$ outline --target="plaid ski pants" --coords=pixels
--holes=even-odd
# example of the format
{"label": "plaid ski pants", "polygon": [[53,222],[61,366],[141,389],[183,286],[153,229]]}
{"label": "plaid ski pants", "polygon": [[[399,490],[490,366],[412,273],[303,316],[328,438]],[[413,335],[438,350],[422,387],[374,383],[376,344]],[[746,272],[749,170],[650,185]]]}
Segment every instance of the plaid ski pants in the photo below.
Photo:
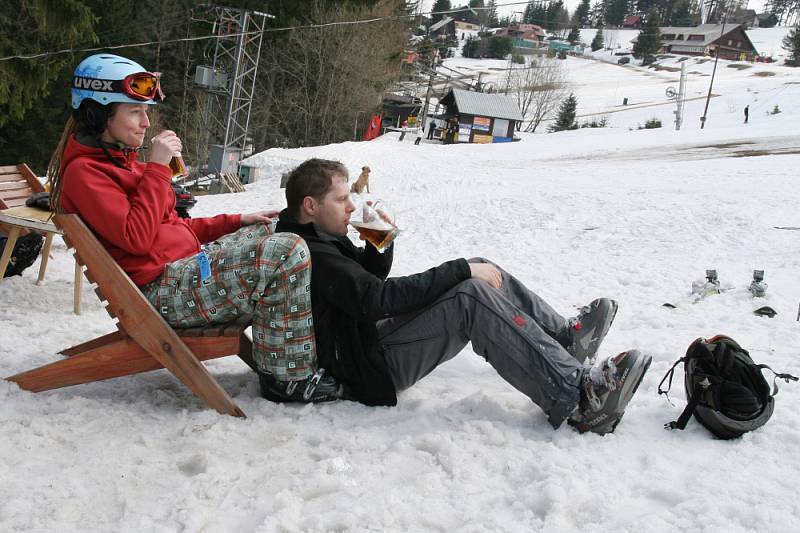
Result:
{"label": "plaid ski pants", "polygon": [[278,380],[302,380],[312,375],[316,369],[316,355],[310,295],[311,271],[310,253],[305,243],[299,236],[289,233],[274,233],[271,225],[258,224],[244,227],[202,247],[211,268],[211,276],[203,282],[200,276],[200,267],[196,256],[187,257],[166,265],[162,276],[142,288],[144,295],[174,329],[235,321],[244,315],[252,315],[253,356],[260,371],[273,375]]}

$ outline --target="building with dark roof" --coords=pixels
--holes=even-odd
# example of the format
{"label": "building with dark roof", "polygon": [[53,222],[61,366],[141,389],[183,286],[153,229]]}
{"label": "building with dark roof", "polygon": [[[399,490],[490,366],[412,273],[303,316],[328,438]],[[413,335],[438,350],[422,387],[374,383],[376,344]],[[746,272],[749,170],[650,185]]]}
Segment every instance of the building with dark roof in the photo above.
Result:
{"label": "building with dark roof", "polygon": [[745,61],[754,61],[758,53],[745,31],[742,25],[705,24],[695,27],[660,27],[662,42],[662,52],[684,55],[707,55],[714,56],[718,54],[721,59]]}
{"label": "building with dark roof", "polygon": [[508,142],[512,141],[516,125],[524,119],[515,97],[498,94],[491,94],[455,89],[451,89],[440,103],[445,106],[446,110],[442,116],[447,126],[447,132],[444,137],[445,142],[478,143],[489,143]]}

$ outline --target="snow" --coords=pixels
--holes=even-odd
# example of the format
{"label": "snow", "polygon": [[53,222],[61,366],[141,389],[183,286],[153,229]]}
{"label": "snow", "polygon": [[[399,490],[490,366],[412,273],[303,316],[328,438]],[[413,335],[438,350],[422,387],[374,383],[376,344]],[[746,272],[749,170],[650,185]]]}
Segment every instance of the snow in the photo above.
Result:
{"label": "snow", "polygon": [[[207,365],[248,417],[245,421],[215,414],[165,371],[33,394],[0,380],[0,531],[240,532],[337,531],[650,531],[795,531],[799,512],[800,385],[782,383],[771,422],[736,441],[717,441],[693,420],[684,432],[666,432],[661,426],[679,416],[685,401],[678,371],[669,401],[656,393],[660,378],[696,337],[727,333],[749,350],[756,361],[799,376],[800,232],[773,226],[800,226],[800,131],[797,105],[800,71],[773,64],[740,71],[719,65],[706,128],[699,130],[700,101],[687,103],[684,130],[670,128],[672,105],[618,112],[623,94],[635,103],[665,103],[664,87],[677,84],[677,74],[573,58],[566,61],[582,113],[609,113],[612,128],[522,135],[519,143],[491,145],[416,145],[391,133],[374,141],[295,149],[272,149],[253,157],[262,174],[244,193],[200,197],[192,216],[280,207],[284,201],[278,183],[282,172],[310,156],[340,159],[356,177],[361,166],[370,165],[372,191],[392,204],[403,232],[398,239],[394,275],[409,274],[454,257],[486,256],[510,270],[567,316],[596,296],[619,300],[620,311],[600,353],[609,355],[633,347],[653,355],[653,364],[614,435],[581,435],[565,426],[554,432],[537,406],[500,379],[487,363],[468,349],[400,396],[397,408],[372,408],[349,402],[324,405],[276,405],[260,398],[256,377],[234,356]],[[55,240],[44,286],[34,285],[39,264],[0,284],[0,377],[56,360],[56,351],[112,330],[114,326],[89,287],[83,287],[83,314],[72,315],[72,260],[60,239]],[[683,300],[706,268],[716,268],[727,292],[671,311],[660,304]],[[754,301],[746,290],[753,269],[764,269],[769,288],[765,299]],[[656,112],[666,127],[649,131],[634,128]],[[693,75],[688,82],[693,94],[707,91],[708,76]],[[771,319],[751,314],[760,305],[774,306],[779,315]],[[492,63],[454,59],[460,68],[485,69]],[[742,106],[751,104],[751,124],[742,125]],[[775,73],[771,78],[750,76],[762,68]],[[782,113],[766,115],[776,103]],[[691,66],[705,73],[709,64]]]}

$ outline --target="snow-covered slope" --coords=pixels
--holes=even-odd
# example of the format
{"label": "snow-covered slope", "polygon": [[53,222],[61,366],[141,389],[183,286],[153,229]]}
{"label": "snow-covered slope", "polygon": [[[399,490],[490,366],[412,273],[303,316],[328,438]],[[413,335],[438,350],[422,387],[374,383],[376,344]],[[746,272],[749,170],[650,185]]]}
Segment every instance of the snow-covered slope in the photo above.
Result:
{"label": "snow-covered slope", "polygon": [[[566,426],[554,432],[537,406],[499,379],[488,364],[468,349],[401,396],[396,408],[372,408],[353,403],[312,406],[277,405],[260,399],[256,377],[235,357],[209,363],[210,370],[250,417],[243,421],[212,413],[165,371],[32,395],[0,380],[0,531],[238,532],[341,531],[632,531],[793,531],[797,526],[800,428],[800,386],[782,384],[773,419],[763,428],[736,441],[717,441],[693,421],[684,432],[666,432],[661,426],[680,414],[684,398],[678,373],[669,402],[655,391],[663,374],[695,338],[726,332],[748,349],[757,361],[799,376],[800,232],[775,227],[800,227],[800,130],[796,105],[800,74],[782,67],[763,80],[725,67],[719,76],[706,130],[698,130],[698,107],[688,107],[686,129],[629,130],[656,109],[610,115],[613,128],[521,136],[522,142],[502,145],[414,145],[389,135],[372,142],[264,152],[250,160],[262,166],[262,178],[240,194],[200,197],[194,216],[283,206],[280,173],[310,156],[341,159],[355,176],[362,164],[372,167],[372,191],[393,204],[404,232],[398,239],[394,275],[408,274],[453,257],[487,256],[514,273],[566,315],[597,296],[610,296],[621,302],[619,314],[601,350],[605,355],[633,347],[652,353],[654,363],[616,432],[609,436],[580,435]],[[55,241],[45,286],[34,286],[38,262],[21,277],[0,281],[0,376],[6,376],[55,359],[57,350],[112,330],[114,325],[87,286],[84,290],[84,313],[71,314],[72,262],[62,242]],[[578,59],[568,59],[582,112],[609,112],[625,95],[635,102],[661,102],[668,81],[636,69]],[[683,298],[706,268],[716,268],[728,292],[673,311],[660,305]],[[755,302],[745,289],[755,268],[766,270],[767,299]],[[755,317],[751,310],[767,303],[780,313],[773,319]],[[741,125],[741,106],[751,103],[751,124]],[[783,113],[766,115],[776,102]]]}

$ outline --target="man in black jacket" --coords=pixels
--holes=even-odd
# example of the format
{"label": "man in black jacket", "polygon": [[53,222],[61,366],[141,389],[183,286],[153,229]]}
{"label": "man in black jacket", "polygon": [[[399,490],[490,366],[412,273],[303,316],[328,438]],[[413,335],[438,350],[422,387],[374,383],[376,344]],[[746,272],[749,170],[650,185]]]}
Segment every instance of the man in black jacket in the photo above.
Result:
{"label": "man in black jacket", "polygon": [[[343,396],[370,405],[396,405],[396,392],[408,387],[457,354],[471,341],[474,350],[485,358],[505,380],[532,399],[548,414],[549,421],[556,429],[567,419],[582,432],[591,431],[602,434],[613,431],[650,364],[650,358],[633,349],[586,368],[582,361],[593,358],[616,313],[617,303],[605,298],[593,301],[578,317],[566,320],[513,276],[484,259],[456,259],[414,275],[388,278],[393,256],[393,244],[382,253],[369,244],[358,248],[346,237],[350,216],[355,208],[349,194],[347,169],[337,162],[311,158],[290,172],[286,187],[287,209],[281,213],[276,231],[297,233],[307,241],[312,261],[311,295],[319,366],[331,374],[321,386],[328,387],[331,399],[340,396],[339,383],[344,388]],[[285,384],[262,375],[262,389],[268,398],[280,401]]]}

